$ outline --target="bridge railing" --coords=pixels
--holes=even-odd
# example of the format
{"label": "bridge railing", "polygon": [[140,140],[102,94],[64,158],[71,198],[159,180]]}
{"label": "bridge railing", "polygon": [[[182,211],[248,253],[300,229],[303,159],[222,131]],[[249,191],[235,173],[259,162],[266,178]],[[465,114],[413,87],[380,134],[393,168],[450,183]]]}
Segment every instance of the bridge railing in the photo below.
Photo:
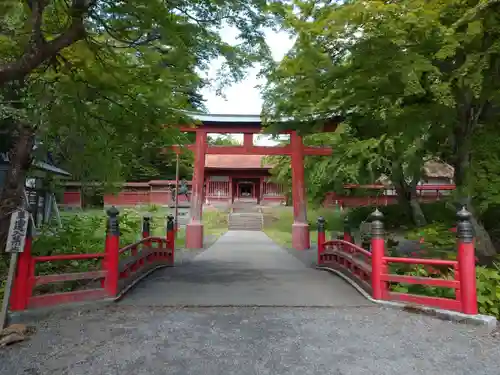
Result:
{"label": "bridge railing", "polygon": [[[167,219],[166,238],[150,236],[151,216],[143,217],[142,239],[134,243],[120,248],[119,212],[114,206],[108,210],[107,229],[102,253],[60,254],[45,256],[32,256],[32,228],[29,224],[24,251],[20,254],[13,285],[9,306],[11,311],[20,311],[28,309],[52,306],[75,302],[104,299],[116,299],[124,293],[149,273],[158,268],[168,266],[174,266],[175,237],[173,216],[169,215]],[[45,263],[81,261],[95,260],[95,270],[83,272],[71,272],[58,274],[38,275],[37,265]],[[84,281],[88,281],[87,285],[68,291],[39,294],[36,288],[70,281]]]}
{"label": "bridge railing", "polygon": [[[358,246],[352,243],[352,237],[347,230],[344,235],[344,240],[325,241],[325,222],[323,218],[318,218],[318,267],[332,269],[343,274],[371,295],[375,300],[387,300],[421,305],[456,311],[473,315],[478,313],[476,288],[475,261],[472,226],[470,220],[472,215],[463,207],[457,214],[458,221],[457,230],[457,260],[449,260],[418,258],[392,257],[386,254],[382,212],[376,210],[371,216],[371,223],[372,235],[370,247],[371,251]],[[425,266],[444,267],[451,271],[452,278],[442,278],[395,274],[390,271],[390,264],[421,265]],[[447,298],[396,292],[390,289],[394,283],[412,285],[419,285],[443,288],[449,288],[454,290],[454,298]]]}

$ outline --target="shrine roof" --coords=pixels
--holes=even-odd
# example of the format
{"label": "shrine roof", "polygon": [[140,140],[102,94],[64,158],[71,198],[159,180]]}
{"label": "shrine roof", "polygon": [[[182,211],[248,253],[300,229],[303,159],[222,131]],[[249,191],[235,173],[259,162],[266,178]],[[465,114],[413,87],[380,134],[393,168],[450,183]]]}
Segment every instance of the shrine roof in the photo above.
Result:
{"label": "shrine roof", "polygon": [[[241,128],[257,130],[261,130],[263,127],[264,119],[258,114],[214,114],[202,113],[180,110],[183,114],[200,123],[203,127],[208,129],[213,128],[239,129],[238,133]],[[334,131],[341,118],[337,116],[325,118],[323,121],[325,122],[324,127],[325,131]],[[292,119],[282,118],[276,122],[283,123],[287,123]],[[289,130],[293,130],[291,127]]]}
{"label": "shrine roof", "polygon": [[199,113],[187,112],[188,115],[194,119],[200,121],[204,123],[252,123],[259,124],[263,122],[260,115],[231,114],[209,114]]}
{"label": "shrine roof", "polygon": [[264,156],[260,155],[221,155],[210,154],[206,155],[205,168],[220,169],[268,169],[272,168],[272,165],[264,164]]}

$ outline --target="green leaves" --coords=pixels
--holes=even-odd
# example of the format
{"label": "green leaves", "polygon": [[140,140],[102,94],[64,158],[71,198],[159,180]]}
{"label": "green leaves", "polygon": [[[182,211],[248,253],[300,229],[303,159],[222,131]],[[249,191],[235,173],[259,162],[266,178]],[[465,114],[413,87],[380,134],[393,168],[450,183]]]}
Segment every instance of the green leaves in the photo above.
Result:
{"label": "green leaves", "polygon": [[[493,2],[431,1],[413,0],[402,2],[372,1],[352,1],[335,4],[325,1],[303,1],[296,11],[287,13],[287,25],[296,33],[297,41],[285,59],[269,75],[269,82],[264,91],[264,115],[269,119],[290,118],[294,121],[293,126],[305,133],[314,133],[313,119],[342,116],[345,125],[351,129],[349,135],[343,134],[333,143],[335,152],[329,160],[330,168],[317,161],[311,168],[318,168],[318,175],[330,171],[323,190],[332,189],[335,178],[344,178],[346,182],[367,177],[374,179],[383,173],[391,179],[405,181],[419,179],[423,162],[430,157],[441,157],[453,164],[460,174],[456,181],[461,187],[467,180],[461,177],[469,173],[468,164],[472,136],[486,120],[485,108],[499,106],[500,75],[498,71],[499,57],[500,20],[498,14],[500,4]],[[330,138],[323,134],[317,138]]]}
{"label": "green leaves", "polygon": [[[46,1],[38,24],[31,24],[35,12],[22,1],[12,1],[0,5],[0,77],[20,61],[29,63],[32,68],[27,72],[26,91],[16,93],[22,99],[19,105],[6,101],[0,103],[0,120],[16,117],[36,127],[36,138],[41,141],[40,152],[52,150],[58,163],[72,173],[74,179],[84,181],[116,182],[128,178],[161,175],[171,169],[174,158],[171,154],[163,154],[163,149],[169,145],[186,143],[186,139],[176,130],[176,126],[190,121],[178,109],[205,111],[199,90],[209,83],[220,88],[242,78],[244,69],[257,61],[268,61],[270,54],[263,37],[262,27],[273,25],[273,19],[267,11],[266,1],[254,0],[243,2],[235,0],[212,1],[208,0],[189,0],[172,2],[141,0],[130,2],[102,1],[92,2],[92,7],[79,9],[69,8],[63,1]],[[201,76],[213,60],[222,59],[224,67],[218,79],[211,82],[205,81]],[[220,28],[232,25],[239,33],[239,39],[233,44],[224,41],[219,34]],[[75,12],[82,14],[81,27],[85,27],[85,38],[72,36],[70,23],[79,21]],[[69,38],[63,49],[47,50],[47,44],[62,36]],[[8,76],[9,81],[23,74],[25,67]],[[35,61],[30,51],[44,51]],[[188,173],[189,156],[183,164],[184,173]],[[0,92],[7,91],[8,87],[2,86]]]}
{"label": "green leaves", "polygon": [[493,316],[500,317],[500,267],[495,263],[494,268],[476,267],[477,290],[479,311],[482,314],[495,315]]}

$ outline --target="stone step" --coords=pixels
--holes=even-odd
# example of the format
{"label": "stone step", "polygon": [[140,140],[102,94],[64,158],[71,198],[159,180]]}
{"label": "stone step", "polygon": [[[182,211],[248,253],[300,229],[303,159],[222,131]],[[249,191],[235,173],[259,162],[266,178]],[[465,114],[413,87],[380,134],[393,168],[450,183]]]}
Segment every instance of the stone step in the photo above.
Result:
{"label": "stone step", "polygon": [[229,217],[229,221],[228,230],[251,230],[260,231],[262,230],[263,220],[262,214],[250,213],[232,213]]}

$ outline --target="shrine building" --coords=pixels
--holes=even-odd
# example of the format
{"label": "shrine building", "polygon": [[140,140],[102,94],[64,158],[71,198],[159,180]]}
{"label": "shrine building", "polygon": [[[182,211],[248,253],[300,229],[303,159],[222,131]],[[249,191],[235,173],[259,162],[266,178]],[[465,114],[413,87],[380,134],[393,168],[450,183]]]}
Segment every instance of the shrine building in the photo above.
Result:
{"label": "shrine building", "polygon": [[205,184],[204,199],[205,203],[210,205],[225,204],[231,204],[237,201],[241,201],[263,205],[277,205],[286,203],[286,197],[282,186],[270,181],[270,170],[273,166],[265,163],[265,157],[260,155],[214,155],[210,154],[206,156],[205,167]]}
{"label": "shrine building", "polygon": [[[287,129],[287,124],[282,124],[280,133],[289,136],[289,142],[285,144],[266,146],[254,144],[254,135],[264,133],[260,116],[254,115],[214,115],[190,113],[193,125],[180,127],[181,132],[195,133],[195,144],[173,146],[175,153],[180,154],[189,151],[194,153],[193,175],[191,181],[187,182],[189,189],[189,203],[186,196],[179,194],[178,203],[187,205],[189,209],[189,218],[186,224],[186,248],[198,249],[203,247],[203,206],[230,205],[236,202],[246,202],[262,205],[279,205],[291,201],[293,206],[292,244],[295,249],[306,249],[310,247],[309,230],[307,216],[306,182],[304,178],[304,159],[305,155],[324,156],[331,155],[332,149],[328,147],[304,145],[302,137],[296,130]],[[104,206],[130,206],[149,205],[172,206],[175,202],[173,193],[178,182],[174,180],[155,180],[146,182],[128,182],[121,185],[121,191],[116,194],[104,194]],[[398,197],[388,186],[381,184],[365,186],[346,186],[347,189],[362,188],[378,191],[375,196],[357,197],[328,193],[325,199],[325,205],[339,206],[384,205],[396,203]],[[291,169],[291,186],[287,187],[286,194],[291,190],[291,196],[287,197],[282,186],[271,181],[270,176],[271,165],[265,163],[267,155],[282,155],[290,157]],[[434,185],[430,180],[417,188],[420,200],[435,200],[455,189],[454,185]],[[65,184],[64,203],[65,207],[82,207],[81,185],[77,182]],[[208,134],[239,134],[243,134],[243,145],[212,145],[208,143]],[[339,120],[334,118],[322,121],[322,125],[316,127],[315,132],[329,132],[334,131]]]}

